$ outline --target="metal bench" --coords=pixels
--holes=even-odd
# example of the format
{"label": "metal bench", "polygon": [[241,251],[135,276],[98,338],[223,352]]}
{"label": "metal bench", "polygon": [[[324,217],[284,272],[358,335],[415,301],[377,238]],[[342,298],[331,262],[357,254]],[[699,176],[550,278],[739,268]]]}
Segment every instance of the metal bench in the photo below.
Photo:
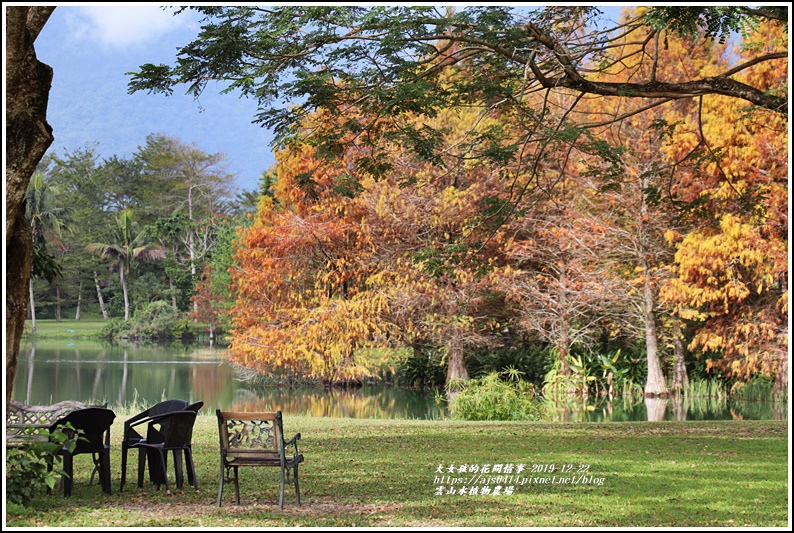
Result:
{"label": "metal bench", "polygon": [[45,406],[24,404],[20,402],[12,400],[9,405],[6,415],[6,446],[11,447],[18,447],[36,440],[48,440],[47,436],[37,434],[38,429],[49,429],[56,420],[67,415],[74,411],[90,407],[106,407],[106,405],[90,405],[77,401],[68,400]]}
{"label": "metal bench", "polygon": [[[216,410],[219,428],[220,446],[220,482],[217,505],[221,507],[224,484],[233,481],[235,486],[236,505],[240,505],[240,496],[238,468],[242,466],[262,466],[279,467],[280,474],[279,509],[283,509],[285,484],[294,484],[296,496],[296,504],[300,506],[300,495],[298,479],[298,465],[305,460],[298,450],[299,432],[285,442],[283,435],[282,411],[265,413],[224,412]],[[294,446],[294,453],[287,455],[287,446]]]}

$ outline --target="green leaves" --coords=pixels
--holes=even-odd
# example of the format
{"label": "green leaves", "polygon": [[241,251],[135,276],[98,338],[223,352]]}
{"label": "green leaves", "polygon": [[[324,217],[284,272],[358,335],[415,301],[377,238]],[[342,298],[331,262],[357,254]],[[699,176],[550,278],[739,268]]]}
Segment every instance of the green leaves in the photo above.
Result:
{"label": "green leaves", "polygon": [[[511,51],[528,45],[528,35],[520,29],[519,16],[507,7],[476,8],[458,13],[450,10],[443,13],[432,7],[291,6],[267,8],[241,7],[191,7],[205,16],[198,38],[181,49],[173,66],[146,64],[130,74],[129,92],[142,90],[171,94],[177,85],[185,85],[187,93],[198,97],[211,79],[228,82],[224,92],[237,91],[257,99],[260,108],[256,120],[275,131],[277,146],[283,146],[290,137],[300,133],[300,123],[310,113],[318,111],[339,115],[354,109],[371,120],[412,114],[433,117],[438,109],[466,101],[483,100],[493,102],[509,97],[523,71],[522,63],[510,57]],[[427,131],[407,131],[399,138],[422,159],[434,160],[438,134]],[[440,64],[454,65],[469,64],[467,75],[451,81]]]}
{"label": "green leaves", "polygon": [[757,19],[749,15],[746,6],[693,6],[686,7],[678,6],[659,6],[650,8],[645,17],[645,21],[654,28],[659,29],[666,28],[676,33],[680,36],[697,37],[702,30],[705,38],[717,40],[722,44],[727,40],[731,33],[740,32],[745,35],[757,25]]}
{"label": "green leaves", "polygon": [[67,475],[56,465],[62,461],[59,451],[64,447],[71,452],[75,449],[79,431],[74,438],[70,438],[66,431],[74,431],[72,425],[68,424],[63,428],[59,428],[52,432],[46,429],[35,430],[31,429],[27,430],[27,435],[31,438],[30,442],[18,448],[9,449],[6,459],[6,498],[11,502],[26,506],[46,487],[54,489],[58,476]]}

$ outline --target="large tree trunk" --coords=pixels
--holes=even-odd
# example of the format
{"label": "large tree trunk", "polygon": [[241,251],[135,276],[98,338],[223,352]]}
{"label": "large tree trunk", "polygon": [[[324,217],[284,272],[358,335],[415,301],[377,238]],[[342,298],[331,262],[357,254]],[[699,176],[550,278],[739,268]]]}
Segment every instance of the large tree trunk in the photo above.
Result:
{"label": "large tree trunk", "polygon": [[685,389],[689,386],[689,382],[688,375],[685,364],[685,351],[683,341],[683,335],[680,322],[674,319],[673,332],[674,361],[673,376],[671,391],[676,394],[682,394]]}
{"label": "large tree trunk", "polygon": [[33,44],[56,6],[6,6],[6,104],[6,288],[6,406],[11,401],[16,373],[21,339],[24,329],[31,267],[32,241],[29,224],[25,218],[25,194],[31,177],[41,159],[53,141],[52,129],[45,119],[53,73],[50,67],[38,61]]}
{"label": "large tree trunk", "polygon": [[35,312],[35,306],[34,295],[33,280],[31,276],[28,283],[29,287],[29,301],[30,303],[29,308],[29,312],[31,320],[31,332],[34,336],[37,331],[36,317]]}
{"label": "large tree trunk", "polygon": [[[453,332],[447,347],[447,367],[446,386],[448,399],[450,399],[460,392],[454,386],[455,381],[467,381],[469,377],[465,362],[462,336]],[[450,388],[451,384],[454,387]]]}
{"label": "large tree trunk", "polygon": [[[567,284],[567,268],[566,264],[561,264],[560,268],[558,288],[558,307],[561,313],[559,317],[560,326],[559,330],[560,334],[557,340],[557,347],[560,364],[560,368],[559,373],[564,376],[569,376],[573,373],[568,360],[570,348],[570,322],[568,316],[568,305],[566,292]],[[575,392],[569,389],[568,393]]]}
{"label": "large tree trunk", "polygon": [[650,280],[646,276],[643,294],[645,311],[644,315],[646,338],[647,360],[648,373],[645,390],[645,396],[656,397],[666,397],[669,393],[666,385],[666,381],[662,371],[658,353],[658,345],[656,327],[656,319],[654,311],[654,298]]}

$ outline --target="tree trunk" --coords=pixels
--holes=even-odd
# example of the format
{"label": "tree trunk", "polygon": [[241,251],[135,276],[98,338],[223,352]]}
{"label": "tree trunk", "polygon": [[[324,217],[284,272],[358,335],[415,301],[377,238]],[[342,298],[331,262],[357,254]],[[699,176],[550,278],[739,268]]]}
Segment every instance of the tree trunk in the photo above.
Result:
{"label": "tree trunk", "polygon": [[24,217],[24,213],[19,213],[22,220],[15,225],[14,232],[10,237],[6,235],[7,242],[6,257],[6,344],[6,406],[10,403],[17,368],[20,342],[25,327],[26,309],[29,296],[28,288],[31,265],[32,239],[28,224]]}
{"label": "tree trunk", "polygon": [[101,292],[101,289],[99,284],[97,272],[94,270],[94,280],[99,304],[104,320],[108,320],[108,315],[106,310]]}
{"label": "tree trunk", "polygon": [[[191,227],[188,235],[189,241],[189,256],[191,272],[191,278],[195,284],[196,280],[196,271],[194,229],[195,228]],[[189,218],[192,227],[194,226],[193,213],[193,208],[192,191],[194,187],[190,186],[188,189],[188,200]],[[194,301],[193,304],[194,322],[198,322],[198,303]]]}
{"label": "tree trunk", "polygon": [[55,288],[56,290],[55,316],[56,322],[61,323],[61,303],[60,286],[56,284]]}
{"label": "tree trunk", "polygon": [[675,394],[681,394],[689,385],[688,373],[685,364],[685,351],[683,341],[683,334],[681,328],[680,321],[674,319],[673,332],[674,360],[673,377],[671,388],[671,392]]}
{"label": "tree trunk", "polygon": [[466,367],[463,348],[462,336],[452,332],[452,337],[449,342],[447,348],[447,368],[446,385],[448,400],[458,392],[453,388],[449,387],[457,381],[467,381],[469,377]]}
{"label": "tree trunk", "polygon": [[17,368],[20,343],[24,328],[31,266],[32,242],[29,224],[25,217],[25,195],[31,176],[54,139],[51,126],[46,122],[46,113],[53,72],[49,66],[38,61],[33,44],[56,6],[6,6],[6,58],[5,87],[14,89],[5,91],[6,129],[6,283],[6,406],[11,401]]}
{"label": "tree trunk", "polygon": [[122,287],[124,303],[124,320],[127,321],[129,320],[129,301],[127,285],[125,274],[125,263],[122,259],[119,264],[120,282]]}
{"label": "tree trunk", "polygon": [[37,328],[35,310],[34,292],[33,285],[33,280],[31,276],[28,283],[29,287],[29,300],[30,302],[29,311],[31,319],[31,332],[34,336],[37,332]]}
{"label": "tree trunk", "polygon": [[172,276],[168,276],[169,285],[169,289],[171,293],[171,301],[173,310],[176,312],[178,311],[174,285]]}
{"label": "tree trunk", "polygon": [[[559,374],[563,376],[569,376],[573,373],[568,361],[568,357],[570,349],[570,323],[568,315],[568,307],[566,290],[567,284],[567,265],[561,264],[559,269],[558,298],[559,309],[561,313],[559,317],[560,327],[560,334],[557,343],[558,355],[560,363],[560,367]],[[569,389],[568,393],[575,392]]]}
{"label": "tree trunk", "polygon": [[658,346],[656,328],[656,319],[654,311],[654,298],[650,280],[647,275],[648,270],[646,267],[646,278],[644,282],[644,315],[646,338],[647,360],[648,373],[645,391],[645,397],[666,397],[669,393],[666,385],[666,381],[662,371],[658,353]]}
{"label": "tree trunk", "polygon": [[778,369],[772,391],[773,397],[777,398],[783,395],[788,395],[788,356],[787,352],[781,352],[780,356],[781,360],[781,363]]}
{"label": "tree trunk", "polygon": [[78,296],[76,309],[75,318],[76,321],[80,320],[81,316],[81,306],[82,286],[82,282],[80,282],[79,285],[78,292]]}

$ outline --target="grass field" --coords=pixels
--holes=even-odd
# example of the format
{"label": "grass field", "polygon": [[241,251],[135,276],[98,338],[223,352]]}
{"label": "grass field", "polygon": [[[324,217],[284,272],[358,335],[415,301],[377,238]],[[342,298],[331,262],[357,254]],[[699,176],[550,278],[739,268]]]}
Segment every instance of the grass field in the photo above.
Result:
{"label": "grass field", "polygon": [[[588,424],[378,420],[287,417],[284,422],[286,436],[301,432],[300,448],[306,459],[300,470],[302,505],[295,507],[288,492],[284,511],[278,510],[278,470],[271,468],[240,468],[242,506],[235,506],[233,489],[224,491],[224,507],[216,508],[219,466],[216,417],[199,415],[194,435],[194,452],[199,484],[197,493],[187,486],[168,495],[147,482],[141,490],[136,485],[136,458],[129,460],[126,491],[120,494],[120,439],[124,416],[120,415],[113,426],[112,466],[113,494],[108,496],[87,483],[92,464],[89,456],[78,456],[75,461],[75,487],[71,499],[56,493],[35,498],[30,508],[11,506],[6,509],[6,526],[66,528],[85,527],[354,527],[463,527],[785,527],[790,524],[788,473],[788,430],[786,421],[745,421]],[[512,478],[471,483],[471,466],[513,465]],[[490,494],[470,494],[471,486],[490,486]],[[500,495],[492,494],[496,485],[502,486]],[[463,478],[458,484],[443,476]],[[566,473],[561,465],[573,465]]]}
{"label": "grass field", "polygon": [[[65,320],[57,322],[53,319],[36,320],[36,339],[65,339],[75,339],[96,339],[107,322],[101,318],[97,319]],[[32,320],[26,320],[25,337],[30,337],[32,330]]]}

